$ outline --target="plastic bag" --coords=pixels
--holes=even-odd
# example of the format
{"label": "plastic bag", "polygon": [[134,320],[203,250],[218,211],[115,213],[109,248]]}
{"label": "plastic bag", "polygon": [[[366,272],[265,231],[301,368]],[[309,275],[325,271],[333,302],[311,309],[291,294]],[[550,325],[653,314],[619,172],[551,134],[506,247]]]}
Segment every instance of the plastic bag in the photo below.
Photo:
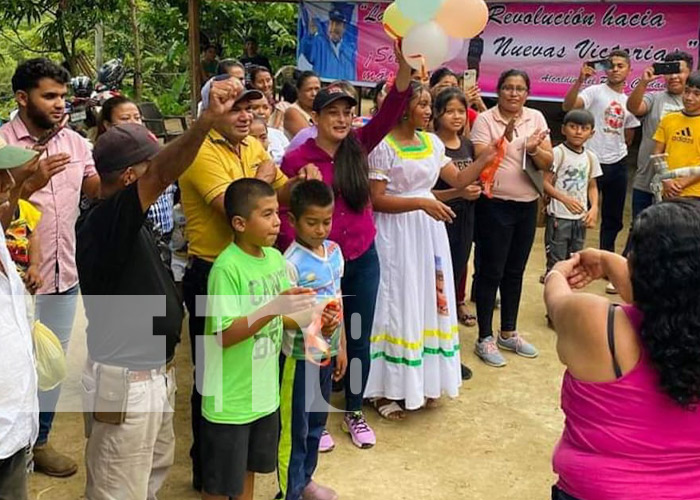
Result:
{"label": "plastic bag", "polygon": [[507,125],[503,135],[496,143],[496,156],[482,170],[480,176],[480,180],[482,184],[483,193],[487,198],[492,198],[493,194],[492,190],[496,173],[500,165],[506,154],[508,144],[512,139],[513,134],[515,127],[515,118],[512,118]]}
{"label": "plastic bag", "polygon": [[46,326],[38,320],[34,322],[33,331],[33,338],[35,351],[36,365],[38,380],[38,386],[41,391],[46,391],[56,388],[66,377],[67,373],[66,358],[61,343],[54,333]]}
{"label": "plastic bag", "polygon": [[484,195],[489,198],[493,197],[492,189],[494,184],[495,175],[506,153],[507,144],[504,136],[496,142],[496,155],[483,169],[480,174],[480,178],[482,185]]}

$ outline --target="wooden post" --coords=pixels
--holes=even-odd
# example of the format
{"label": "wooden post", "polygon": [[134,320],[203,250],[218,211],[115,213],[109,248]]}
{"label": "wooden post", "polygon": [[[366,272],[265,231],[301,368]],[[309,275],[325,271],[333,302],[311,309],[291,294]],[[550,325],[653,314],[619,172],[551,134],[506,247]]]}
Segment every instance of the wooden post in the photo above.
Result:
{"label": "wooden post", "polygon": [[190,80],[191,90],[191,109],[192,119],[196,118],[197,105],[199,100],[201,83],[200,78],[200,0],[188,0],[189,45]]}

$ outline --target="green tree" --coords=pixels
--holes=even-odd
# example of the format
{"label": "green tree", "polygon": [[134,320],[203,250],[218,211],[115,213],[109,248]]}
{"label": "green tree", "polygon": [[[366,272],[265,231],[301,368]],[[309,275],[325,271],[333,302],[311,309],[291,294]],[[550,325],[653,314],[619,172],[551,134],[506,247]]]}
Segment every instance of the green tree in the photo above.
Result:
{"label": "green tree", "polygon": [[11,34],[5,33],[5,39],[12,41],[26,50],[34,51],[38,48],[31,47],[20,35],[18,31],[23,27],[39,25],[38,34],[41,40],[41,46],[37,51],[47,53],[59,53],[72,69],[78,52],[78,42],[92,34],[95,25],[104,19],[117,8],[119,0],[0,0],[0,26]]}

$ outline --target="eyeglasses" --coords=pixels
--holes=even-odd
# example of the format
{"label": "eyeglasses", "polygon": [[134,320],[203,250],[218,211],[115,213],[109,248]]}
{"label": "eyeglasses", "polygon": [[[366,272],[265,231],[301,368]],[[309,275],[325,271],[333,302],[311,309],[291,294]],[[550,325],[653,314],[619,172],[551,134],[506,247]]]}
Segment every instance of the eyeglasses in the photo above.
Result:
{"label": "eyeglasses", "polygon": [[501,91],[505,93],[524,94],[528,92],[528,90],[526,87],[522,87],[518,86],[519,87],[511,86],[503,86],[502,88],[501,86]]}

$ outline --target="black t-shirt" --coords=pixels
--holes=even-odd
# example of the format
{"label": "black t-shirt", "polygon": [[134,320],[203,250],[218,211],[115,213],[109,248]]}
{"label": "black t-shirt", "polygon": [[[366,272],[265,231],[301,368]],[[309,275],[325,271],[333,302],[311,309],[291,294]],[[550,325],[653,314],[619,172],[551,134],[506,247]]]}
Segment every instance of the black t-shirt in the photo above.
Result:
{"label": "black t-shirt", "polygon": [[[445,150],[446,155],[451,159],[457,168],[461,171],[474,161],[474,149],[470,140],[460,136],[460,147],[456,149],[453,149],[446,147]],[[442,190],[451,189],[451,186],[439,178],[434,187],[435,190]],[[467,204],[471,202],[462,198],[455,198],[447,202],[448,205],[454,206]]]}
{"label": "black t-shirt", "polygon": [[80,283],[88,321],[87,340],[89,355],[95,361],[136,370],[154,369],[172,359],[179,339],[183,315],[182,303],[170,274],[162,262],[141,206],[136,182],[108,199],[98,202],[80,217],[77,224],[77,238],[76,257]]}
{"label": "black t-shirt", "polygon": [[259,54],[252,57],[244,56],[240,58],[240,62],[244,65],[247,74],[251,66],[260,66],[268,68],[268,70],[272,71],[271,65],[268,58]]}

